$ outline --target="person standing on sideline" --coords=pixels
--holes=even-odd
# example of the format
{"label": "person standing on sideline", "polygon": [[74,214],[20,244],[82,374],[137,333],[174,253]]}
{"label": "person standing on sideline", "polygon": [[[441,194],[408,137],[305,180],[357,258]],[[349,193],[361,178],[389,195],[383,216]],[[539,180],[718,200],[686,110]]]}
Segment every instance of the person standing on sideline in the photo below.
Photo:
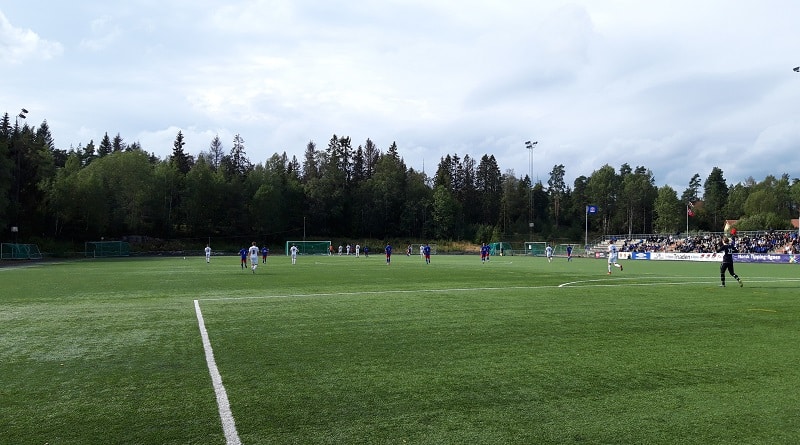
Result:
{"label": "person standing on sideline", "polygon": [[553,247],[548,244],[546,247],[545,251],[548,262],[552,262],[553,256]]}
{"label": "person standing on sideline", "polygon": [[250,263],[253,274],[258,266],[259,256],[259,249],[256,244],[256,242],[252,242],[251,246],[248,251],[250,259]]}
{"label": "person standing on sideline", "polygon": [[206,262],[209,263],[210,263],[211,251],[210,245],[207,244],[204,250],[205,254]]}
{"label": "person standing on sideline", "polygon": [[573,249],[572,245],[568,245],[566,248],[567,260],[569,263],[572,259],[572,253]]}
{"label": "person standing on sideline", "polygon": [[428,243],[426,243],[423,248],[423,253],[425,260],[426,264],[430,264],[430,255],[431,251],[430,247]]}
{"label": "person standing on sideline", "polygon": [[623,266],[618,263],[618,251],[617,247],[614,242],[614,240],[609,241],[608,254],[608,274],[611,274],[611,270],[612,266],[617,267],[623,272]]}
{"label": "person standing on sideline", "polygon": [[722,262],[720,266],[720,276],[721,282],[720,287],[725,287],[726,277],[725,275],[726,271],[734,278],[736,279],[740,287],[743,287],[743,283],[738,275],[734,271],[734,267],[732,251],[734,250],[734,246],[728,237],[724,237],[720,246],[718,247],[717,252],[723,252]]}
{"label": "person standing on sideline", "polygon": [[268,255],[269,254],[269,250],[266,246],[261,249],[262,261],[263,264],[266,264]]}
{"label": "person standing on sideline", "polygon": [[391,261],[392,247],[388,242],[385,248],[386,262],[387,265],[389,265]]}
{"label": "person standing on sideline", "polygon": [[241,263],[241,268],[244,270],[247,263],[247,249],[243,248],[238,252],[240,253]]}
{"label": "person standing on sideline", "polygon": [[298,247],[297,246],[293,244],[290,249],[291,260],[291,264],[294,265],[296,262],[297,255],[298,251]]}

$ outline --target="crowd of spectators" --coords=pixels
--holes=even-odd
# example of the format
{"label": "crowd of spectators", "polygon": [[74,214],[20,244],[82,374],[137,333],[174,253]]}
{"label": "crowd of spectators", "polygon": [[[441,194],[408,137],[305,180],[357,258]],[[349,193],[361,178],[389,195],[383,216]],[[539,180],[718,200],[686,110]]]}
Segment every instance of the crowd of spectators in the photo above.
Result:
{"label": "crowd of spectators", "polygon": [[[626,252],[652,252],[711,253],[715,252],[722,241],[723,234],[717,233],[707,233],[682,237],[675,235],[651,235],[644,238],[633,240],[627,239],[622,241],[619,250]],[[765,231],[740,233],[734,236],[736,251],[740,253],[773,253],[800,254],[800,240],[796,231]]]}

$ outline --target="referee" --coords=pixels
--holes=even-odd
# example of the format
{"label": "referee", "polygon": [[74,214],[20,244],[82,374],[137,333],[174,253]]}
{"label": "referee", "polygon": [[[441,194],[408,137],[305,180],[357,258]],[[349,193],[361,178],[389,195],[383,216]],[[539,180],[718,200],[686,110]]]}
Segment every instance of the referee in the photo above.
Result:
{"label": "referee", "polygon": [[733,257],[732,252],[734,248],[728,237],[724,237],[721,245],[718,247],[717,252],[723,252],[722,262],[720,266],[720,276],[721,282],[720,287],[725,287],[726,276],[725,274],[726,270],[732,277],[736,279],[740,287],[742,287],[743,283],[739,277],[734,271]]}

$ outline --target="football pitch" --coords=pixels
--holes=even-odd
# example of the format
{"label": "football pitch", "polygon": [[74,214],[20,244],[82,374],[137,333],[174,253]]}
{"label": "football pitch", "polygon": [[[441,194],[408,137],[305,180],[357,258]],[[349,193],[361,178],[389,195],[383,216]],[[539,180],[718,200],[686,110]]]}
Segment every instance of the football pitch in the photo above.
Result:
{"label": "football pitch", "polygon": [[607,276],[605,260],[495,257],[483,265],[478,256],[434,256],[429,266],[418,256],[395,255],[388,267],[383,256],[301,256],[294,266],[286,256],[272,256],[254,272],[240,267],[238,257],[153,258],[28,263],[0,269],[0,444],[755,444],[800,444],[800,265],[735,264],[745,287],[728,278],[728,288],[719,287],[719,263],[623,261],[624,269]]}

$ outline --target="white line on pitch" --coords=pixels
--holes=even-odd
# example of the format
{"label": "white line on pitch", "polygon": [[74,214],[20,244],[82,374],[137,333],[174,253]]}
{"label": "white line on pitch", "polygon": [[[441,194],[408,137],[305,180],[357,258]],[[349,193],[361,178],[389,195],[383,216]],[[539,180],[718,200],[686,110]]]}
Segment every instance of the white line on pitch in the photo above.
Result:
{"label": "white line on pitch", "polygon": [[200,308],[198,300],[194,300],[197,318],[207,362],[212,382],[216,395],[219,413],[227,445],[242,445],[239,438],[225,388],[214,358],[213,352]]}
{"label": "white line on pitch", "polygon": [[303,294],[268,295],[262,296],[229,297],[211,298],[200,299],[200,301],[218,301],[241,300],[274,299],[304,297],[321,297],[344,296],[373,295],[396,294],[421,293],[457,292],[470,291],[499,290],[508,290],[512,289],[521,290],[526,290],[552,288],[557,288],[557,285],[549,285],[545,286],[521,286],[499,287],[450,288],[440,289],[391,290],[369,291],[325,293]]}

